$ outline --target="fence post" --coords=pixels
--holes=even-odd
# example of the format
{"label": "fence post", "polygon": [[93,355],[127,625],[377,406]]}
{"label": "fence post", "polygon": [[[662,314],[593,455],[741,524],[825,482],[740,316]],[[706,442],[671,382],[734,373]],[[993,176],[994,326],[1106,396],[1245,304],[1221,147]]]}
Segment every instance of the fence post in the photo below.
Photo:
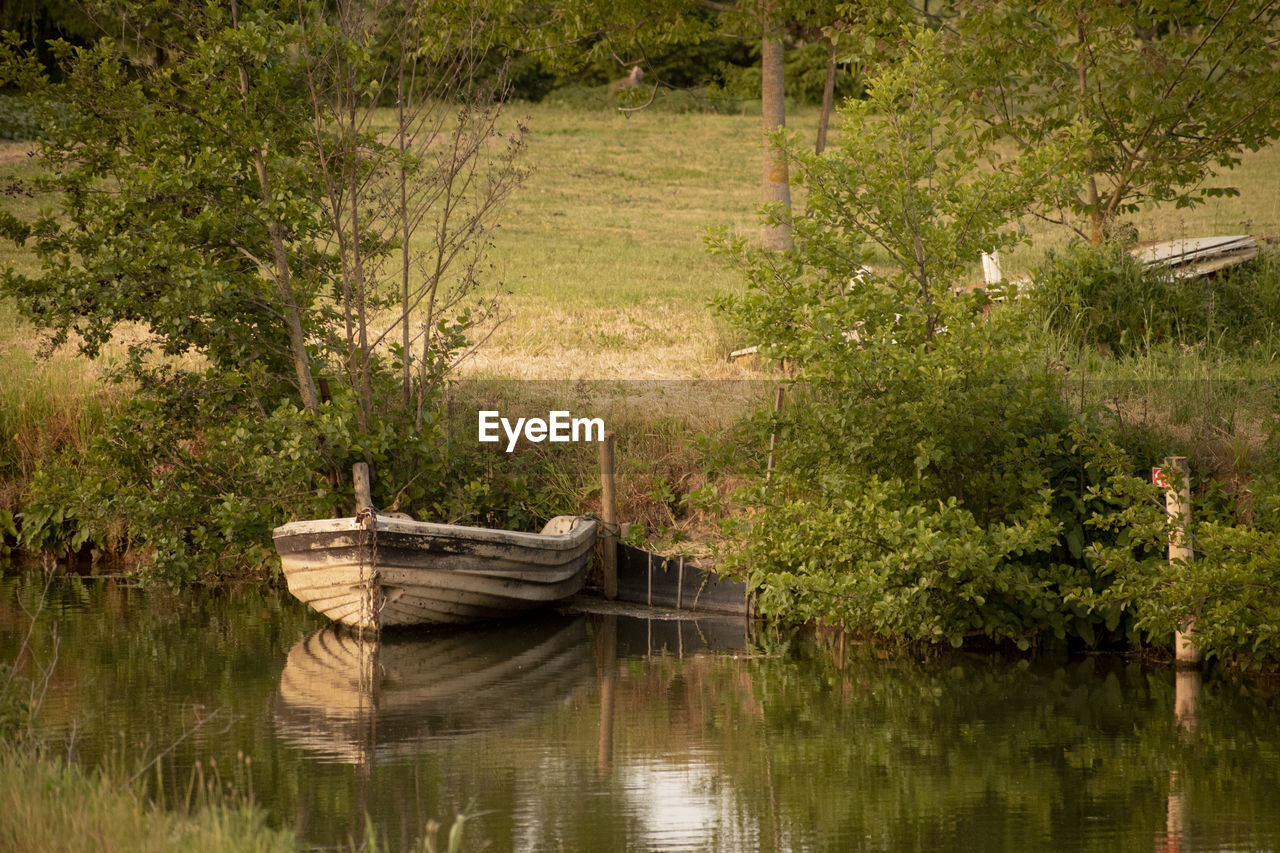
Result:
{"label": "fence post", "polygon": [[[1190,472],[1186,457],[1166,457],[1161,473],[1160,481],[1166,491],[1166,509],[1170,525],[1168,556],[1170,562],[1190,562],[1193,558],[1193,549],[1190,537],[1191,509],[1190,484]],[[1201,662],[1201,653],[1192,636],[1195,626],[1195,619],[1190,619],[1181,625],[1175,633],[1175,662],[1181,665],[1193,665]]]}

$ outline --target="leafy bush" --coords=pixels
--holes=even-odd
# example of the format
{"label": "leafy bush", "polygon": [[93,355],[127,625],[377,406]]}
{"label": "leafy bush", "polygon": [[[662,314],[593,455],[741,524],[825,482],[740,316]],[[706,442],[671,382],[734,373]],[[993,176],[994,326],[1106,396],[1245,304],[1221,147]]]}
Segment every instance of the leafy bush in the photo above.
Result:
{"label": "leafy bush", "polygon": [[904,351],[890,374],[870,387],[823,382],[801,394],[777,422],[780,440],[779,465],[743,548],[733,561],[761,591],[764,612],[789,619],[821,618],[886,638],[959,644],[976,635],[1025,646],[1047,636],[1078,637],[1091,644],[1122,628],[1123,608],[1095,606],[1092,593],[1105,587],[1089,556],[1090,545],[1114,543],[1116,533],[1095,523],[1117,511],[1112,481],[1126,478],[1131,464],[1098,427],[1076,422],[1053,377],[1017,368],[1019,349],[1000,343],[1009,330],[994,322],[944,336],[933,350]]}
{"label": "leafy bush", "polygon": [[[562,484],[573,479],[556,466],[571,464],[563,455],[532,450],[511,455],[476,445],[473,420],[457,431],[434,408],[419,429],[408,415],[382,417],[366,430],[359,430],[356,403],[350,394],[340,394],[312,415],[285,401],[264,414],[259,397],[262,379],[227,373],[188,373],[165,370],[136,392],[79,459],[67,454],[37,470],[20,521],[20,543],[29,550],[63,554],[91,550],[128,555],[147,580],[179,586],[278,567],[271,545],[271,529],[288,521],[350,513],[354,500],[348,474],[356,461],[372,461],[374,504],[429,520],[460,521],[514,529],[533,529],[577,499]],[[380,371],[376,394],[394,398],[397,378],[391,371]]]}
{"label": "leafy bush", "polygon": [[1280,309],[1280,263],[1266,255],[1256,263],[1227,270],[1214,277],[1182,278],[1162,269],[1144,268],[1122,241],[1096,247],[1078,243],[1064,250],[1048,252],[1029,292],[1031,303],[1047,327],[1078,345],[1094,347],[1118,356],[1145,351],[1149,346],[1166,342],[1205,343],[1239,353],[1261,345],[1272,354],[1280,343],[1275,317]]}
{"label": "leafy bush", "polygon": [[1097,595],[1082,591],[1078,604],[1093,609],[1122,609],[1132,614],[1133,636],[1167,648],[1176,631],[1190,626],[1195,643],[1206,659],[1222,659],[1245,667],[1280,663],[1280,500],[1273,492],[1258,496],[1256,525],[1231,524],[1212,517],[1201,519],[1194,510],[1188,535],[1194,555],[1189,562],[1169,563],[1166,553],[1171,528],[1162,501],[1151,486],[1129,484],[1120,490],[1127,493],[1127,508],[1100,523],[1120,533],[1110,545],[1100,540],[1091,547],[1091,555],[1106,582]]}
{"label": "leafy bush", "polygon": [[163,382],[140,390],[91,444],[84,458],[48,465],[37,472],[21,520],[22,545],[33,550],[75,552],[90,544],[101,551],[131,552],[142,558],[149,575],[177,586],[221,574],[238,574],[261,567],[269,550],[270,530],[293,515],[324,518],[336,507],[341,494],[315,473],[328,470],[351,453],[353,414],[342,406],[331,406],[310,417],[288,402],[263,415],[236,376],[170,373]]}

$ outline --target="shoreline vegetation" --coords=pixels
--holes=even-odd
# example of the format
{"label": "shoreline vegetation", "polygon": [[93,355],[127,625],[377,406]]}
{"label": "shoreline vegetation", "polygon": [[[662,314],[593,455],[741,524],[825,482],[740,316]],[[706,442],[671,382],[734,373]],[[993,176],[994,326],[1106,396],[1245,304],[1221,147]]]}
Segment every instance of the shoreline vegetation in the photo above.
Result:
{"label": "shoreline vegetation", "polygon": [[[891,642],[1035,644],[1052,638],[1092,647],[1164,645],[1172,627],[1197,619],[1211,657],[1256,664],[1280,656],[1271,541],[1280,533],[1280,450],[1275,439],[1275,382],[1280,369],[1280,263],[1272,252],[1210,280],[1183,280],[1142,266],[1128,252],[1136,242],[1238,233],[1280,235],[1280,150],[1266,115],[1237,117],[1245,142],[1206,136],[1204,152],[1169,170],[1144,155],[1109,173],[1126,131],[1105,112],[1088,134],[1057,101],[989,118],[993,134],[977,130],[970,111],[986,94],[952,66],[969,62],[974,74],[1053,73],[1030,57],[1000,58],[972,39],[964,63],[928,27],[898,33],[895,60],[862,79],[863,98],[845,102],[825,153],[813,153],[820,113],[801,106],[768,146],[788,167],[795,208],[759,207],[760,118],[755,109],[703,111],[675,94],[639,111],[566,88],[539,104],[501,103],[480,64],[440,65],[437,96],[386,107],[394,88],[367,93],[343,65],[359,21],[276,20],[264,11],[250,19],[212,17],[166,51],[164,73],[106,41],[68,59],[57,87],[15,53],[7,66],[50,112],[41,151],[57,168],[42,181],[31,143],[0,143],[0,181],[7,194],[0,344],[13,370],[0,404],[0,531],[7,545],[62,558],[120,557],[142,580],[180,586],[275,573],[269,532],[278,522],[345,511],[352,460],[371,463],[376,503],[423,518],[526,530],[563,511],[599,509],[593,447],[522,443],[513,453],[477,440],[477,412],[572,412],[617,434],[619,516],[649,548],[707,558],[759,588],[762,614],[786,621],[820,621]],[[1147,471],[1167,456],[1188,456],[1194,481],[1196,561],[1164,570],[1158,557],[1170,533]],[[405,84],[408,57],[441,47],[408,32],[392,56],[358,59]],[[982,253],[1001,250],[1008,287],[982,289]],[[1098,18],[1099,51],[1125,47],[1128,22]],[[1207,48],[1180,31],[1151,44],[1196,58]],[[1176,119],[1141,136],[1164,152],[1177,136]],[[760,229],[786,235],[787,252],[759,250]],[[1251,55],[1239,58],[1242,76],[1274,71]],[[1237,168],[1216,177],[1206,165],[1239,159]],[[194,106],[187,92],[223,80]],[[759,346],[758,360],[729,358],[745,346]],[[192,105],[202,148],[192,154]]]}
{"label": "shoreline vegetation", "polygon": [[[740,165],[755,156],[759,120],[752,116],[618,112],[515,103],[508,108],[530,127],[528,158],[536,167],[504,211],[489,260],[503,291],[500,320],[473,335],[483,343],[456,368],[456,384],[445,396],[452,444],[474,443],[476,406],[535,411],[569,404],[603,420],[618,435],[620,517],[643,530],[650,548],[717,559],[723,554],[741,509],[734,497],[765,465],[768,430],[742,420],[771,406],[775,386],[787,378],[766,361],[729,361],[728,352],[751,343],[711,304],[742,293],[741,277],[704,248],[705,228],[723,225],[731,235],[750,235],[755,224],[755,177]],[[1248,494],[1250,480],[1266,475],[1267,402],[1256,395],[1276,380],[1275,337],[1256,343],[1257,358],[1228,351],[1211,339],[1162,340],[1131,354],[1115,355],[1104,345],[1081,346],[1049,329],[1041,355],[1059,371],[1064,397],[1080,410],[1100,405],[1153,454],[1190,454],[1197,478],[1223,508],[1223,496]],[[65,349],[37,358],[41,338],[5,304],[0,339],[14,381],[5,382],[0,420],[9,438],[0,491],[0,518],[12,544],[36,469],[52,458],[76,459],[129,391],[100,383],[101,366],[122,358],[122,349],[109,350],[97,364],[74,357]],[[481,522],[518,526],[569,507],[598,511],[594,448],[522,446],[518,453],[482,459],[485,475],[505,481],[497,491],[524,503],[519,512],[481,511]],[[1271,190],[1280,171],[1280,145],[1245,154],[1243,164],[1225,177],[1242,190],[1239,199],[1213,199],[1191,210],[1150,209],[1125,221],[1145,240],[1227,233],[1280,234],[1280,204]],[[1029,221],[1034,241],[1005,254],[1005,273],[1016,278],[1067,246],[1063,235]],[[5,182],[29,177],[31,143],[1,142],[0,169]],[[816,110],[793,110],[790,127],[803,139],[813,134]],[[31,255],[9,246],[0,258],[8,266],[32,269]],[[93,541],[71,539],[44,543],[87,556]],[[978,258],[965,269],[964,286],[981,282]],[[266,547],[258,555],[264,569],[272,560]],[[1262,261],[1274,278],[1275,261]]]}

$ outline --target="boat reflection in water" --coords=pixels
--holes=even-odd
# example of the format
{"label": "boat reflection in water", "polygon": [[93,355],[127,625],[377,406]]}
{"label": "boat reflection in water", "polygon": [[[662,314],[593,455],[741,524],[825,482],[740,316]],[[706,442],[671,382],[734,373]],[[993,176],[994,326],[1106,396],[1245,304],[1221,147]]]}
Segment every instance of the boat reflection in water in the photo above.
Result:
{"label": "boat reflection in water", "polygon": [[[720,766],[706,754],[685,697],[702,707],[696,691],[670,692],[670,684],[719,672],[721,656],[747,646],[746,622],[609,606],[597,612],[527,618],[508,623],[384,633],[379,642],[334,626],[309,634],[287,653],[274,704],[274,725],[278,738],[310,765],[311,789],[293,804],[295,831],[310,845],[341,837],[355,843],[366,836],[365,816],[401,840],[386,849],[418,849],[450,814],[490,815],[475,827],[476,838],[496,851],[530,849],[706,849],[713,837],[744,842],[731,849],[751,849],[756,845],[737,826],[735,789],[720,784]],[[675,703],[672,717],[637,712],[651,688]],[[667,744],[654,753],[635,751],[635,743],[656,739]],[[631,667],[640,660],[662,661],[661,669]],[[619,846],[621,826],[636,844]]]}
{"label": "boat reflection in water", "polygon": [[427,631],[383,635],[381,640],[366,639],[333,625],[305,637],[290,650],[282,673],[274,711],[276,730],[285,741],[326,760],[365,766],[385,759],[417,755],[457,737],[514,725],[538,715],[545,708],[569,698],[596,676],[585,616],[532,617],[478,628],[438,628]]}

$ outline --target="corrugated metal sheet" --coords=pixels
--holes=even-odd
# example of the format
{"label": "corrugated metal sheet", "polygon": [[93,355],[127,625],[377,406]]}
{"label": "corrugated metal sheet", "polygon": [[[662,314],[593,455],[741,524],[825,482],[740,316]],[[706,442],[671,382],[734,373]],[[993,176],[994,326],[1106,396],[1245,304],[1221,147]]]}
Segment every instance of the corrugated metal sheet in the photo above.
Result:
{"label": "corrugated metal sheet", "polygon": [[1133,253],[1144,265],[1169,267],[1177,276],[1184,277],[1204,276],[1231,266],[1249,261],[1257,257],[1261,244],[1257,238],[1247,235],[1187,238],[1142,244],[1135,247]]}

